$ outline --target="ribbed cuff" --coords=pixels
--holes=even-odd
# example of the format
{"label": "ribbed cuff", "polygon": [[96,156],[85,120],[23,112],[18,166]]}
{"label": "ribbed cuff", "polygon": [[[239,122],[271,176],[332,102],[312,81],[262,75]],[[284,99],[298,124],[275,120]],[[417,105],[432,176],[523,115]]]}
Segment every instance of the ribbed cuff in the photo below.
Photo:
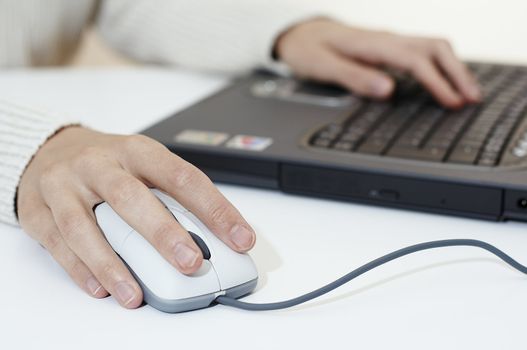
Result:
{"label": "ribbed cuff", "polygon": [[0,221],[6,223],[14,225],[18,225],[18,221],[15,209],[15,199],[20,179],[25,169],[32,158],[49,137],[53,135],[64,126],[76,124],[77,123],[63,119],[59,119],[42,112],[18,106],[0,100]]}

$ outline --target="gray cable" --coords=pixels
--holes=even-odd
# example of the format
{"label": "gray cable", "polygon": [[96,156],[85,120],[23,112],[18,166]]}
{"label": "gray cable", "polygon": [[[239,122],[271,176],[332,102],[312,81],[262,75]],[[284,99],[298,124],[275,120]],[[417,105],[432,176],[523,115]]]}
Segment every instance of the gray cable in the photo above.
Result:
{"label": "gray cable", "polygon": [[441,240],[422,243],[403,248],[376,259],[362,266],[334,281],[318,289],[295,298],[284,301],[278,302],[257,304],[245,302],[226,296],[220,296],[215,299],[217,303],[246,310],[258,311],[277,310],[292,307],[306,302],[321,296],[337,288],[363,274],[386,263],[401,257],[417,252],[436,248],[458,246],[469,246],[481,248],[495,255],[515,269],[527,275],[527,266],[521,264],[505,253],[491,244],[482,241],[469,239],[450,239],[448,240]]}

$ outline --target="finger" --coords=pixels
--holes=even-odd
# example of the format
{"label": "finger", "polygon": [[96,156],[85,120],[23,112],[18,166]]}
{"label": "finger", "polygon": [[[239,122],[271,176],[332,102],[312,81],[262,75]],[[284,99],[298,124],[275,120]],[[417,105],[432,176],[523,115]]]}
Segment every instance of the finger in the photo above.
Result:
{"label": "finger", "polygon": [[106,171],[97,177],[88,171],[86,180],[91,188],[102,198],[132,227],[146,238],[161,254],[164,258],[182,272],[188,274],[195,272],[201,265],[203,257],[201,252],[188,233],[174,218],[157,197],[149,190],[145,184],[121,168],[114,168],[108,167]]}
{"label": "finger", "polygon": [[46,207],[42,206],[41,208],[33,212],[33,216],[38,219],[38,233],[35,231],[35,236],[44,247],[61,266],[78,286],[90,295],[96,298],[102,298],[108,296],[107,291],[88,268],[68,246],[62,237],[53,219],[51,211]]}
{"label": "finger", "polygon": [[477,102],[481,100],[481,92],[475,79],[467,68],[456,56],[451,46],[446,41],[440,40],[436,40],[432,42],[431,47],[432,54],[441,68],[447,75],[456,87],[469,102]]}
{"label": "finger", "polygon": [[167,148],[156,142],[143,136],[132,136],[121,161],[122,165],[133,175],[143,179],[154,186],[168,193],[194,214],[214,233],[231,248],[240,252],[245,252],[253,247],[256,237],[254,231],[238,211],[219,191],[213,184],[208,177],[192,165],[170,152]]}
{"label": "finger", "polygon": [[410,72],[440,103],[450,108],[457,108],[461,106],[463,102],[463,98],[454,90],[448,81],[440,72],[431,59],[408,44],[408,40],[396,35],[380,33],[372,36],[358,36],[354,45],[344,44],[339,42],[334,44],[337,49],[344,54],[352,57],[356,57],[364,61],[374,64],[379,64]]}
{"label": "finger", "polygon": [[58,228],[67,245],[86,265],[94,274],[104,287],[124,308],[137,308],[142,303],[142,291],[128,270],[109,245],[96,225],[94,215],[91,209],[84,207],[80,200],[74,196],[71,192],[55,190],[43,192],[45,201],[50,208]]}
{"label": "finger", "polygon": [[311,71],[309,78],[312,78],[321,81],[336,83],[360,95],[375,98],[386,98],[390,96],[394,89],[394,81],[386,74],[378,70],[359,63],[326,48],[318,50],[315,54],[317,56],[313,58],[316,64]]}
{"label": "finger", "polygon": [[449,108],[459,108],[463,103],[463,99],[452,87],[448,81],[441,73],[432,61],[425,56],[416,53],[394,48],[390,56],[382,56],[382,63],[397,69],[410,72],[434,97],[441,104]]}
{"label": "finger", "polygon": [[450,108],[459,108],[463,103],[463,99],[453,88],[433,63],[428,59],[421,56],[417,56],[412,60],[413,64],[408,68],[411,73],[418,81],[422,83],[425,88],[443,105]]}

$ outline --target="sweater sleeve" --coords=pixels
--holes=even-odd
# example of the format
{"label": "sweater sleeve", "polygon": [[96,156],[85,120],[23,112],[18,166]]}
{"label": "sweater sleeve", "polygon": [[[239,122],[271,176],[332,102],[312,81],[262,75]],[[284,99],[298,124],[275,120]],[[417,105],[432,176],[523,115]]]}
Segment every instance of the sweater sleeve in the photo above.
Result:
{"label": "sweater sleeve", "polygon": [[277,37],[290,26],[309,18],[321,15],[322,6],[306,0],[204,0],[195,1],[183,0],[133,0],[108,0],[102,1],[97,20],[97,27],[102,37],[112,46],[126,55],[142,62],[176,64],[202,70],[215,70],[240,73],[259,66],[272,67],[276,65],[271,56],[272,48]]}
{"label": "sweater sleeve", "polygon": [[26,167],[34,155],[43,143],[58,130],[67,125],[73,124],[65,119],[56,118],[43,112],[34,110],[9,103],[0,100],[0,222],[17,225],[18,221],[15,210],[16,193],[20,179]]}

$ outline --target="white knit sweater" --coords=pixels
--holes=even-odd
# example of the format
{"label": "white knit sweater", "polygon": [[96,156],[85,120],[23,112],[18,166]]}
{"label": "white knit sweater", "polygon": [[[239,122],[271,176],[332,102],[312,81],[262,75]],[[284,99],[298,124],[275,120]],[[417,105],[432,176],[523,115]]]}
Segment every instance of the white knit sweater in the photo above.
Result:
{"label": "white knit sweater", "polygon": [[[62,64],[74,53],[84,28],[93,23],[104,40],[119,51],[139,61],[182,65],[195,68],[229,71],[242,71],[271,64],[271,50],[277,36],[287,28],[297,22],[314,15],[313,8],[306,8],[301,0],[90,0],[0,0],[0,67],[12,67]],[[28,106],[17,106],[0,100],[0,221],[16,225],[15,196],[20,178],[29,161],[39,148],[56,130],[72,121],[56,116],[47,115]]]}

